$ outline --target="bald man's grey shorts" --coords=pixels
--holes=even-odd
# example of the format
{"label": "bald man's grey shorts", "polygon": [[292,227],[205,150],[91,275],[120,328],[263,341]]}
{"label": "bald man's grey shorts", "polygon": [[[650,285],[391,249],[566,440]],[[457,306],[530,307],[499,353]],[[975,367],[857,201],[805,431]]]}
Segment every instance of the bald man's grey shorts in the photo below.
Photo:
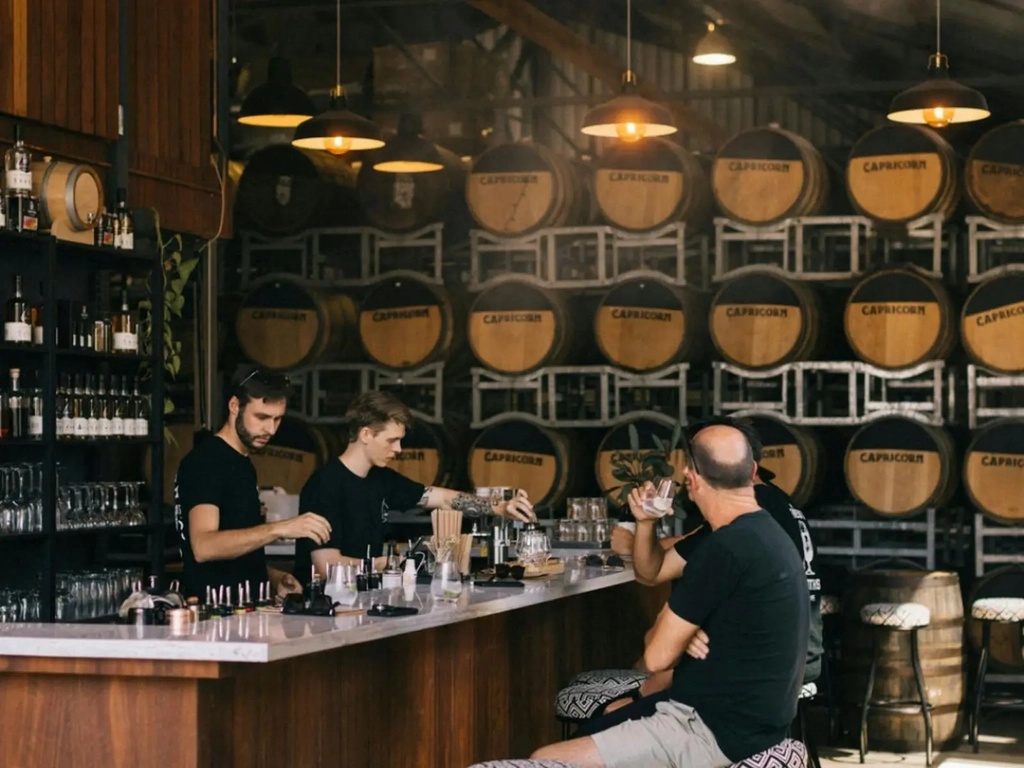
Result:
{"label": "bald man's grey shorts", "polygon": [[591,736],[607,768],[697,768],[725,768],[733,763],[721,750],[713,734],[693,708],[671,700],[656,704],[656,713],[649,717],[628,721]]}

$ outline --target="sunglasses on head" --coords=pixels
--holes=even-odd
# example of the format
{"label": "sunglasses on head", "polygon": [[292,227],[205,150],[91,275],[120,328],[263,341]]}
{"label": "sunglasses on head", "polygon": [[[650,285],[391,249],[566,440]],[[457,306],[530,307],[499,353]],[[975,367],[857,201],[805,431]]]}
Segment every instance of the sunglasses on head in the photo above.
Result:
{"label": "sunglasses on head", "polygon": [[269,374],[258,368],[253,368],[255,369],[236,385],[239,390],[249,381],[258,375],[261,382],[268,385],[274,383],[274,379],[283,382],[284,386],[290,386],[290,379],[287,375],[281,374]]}

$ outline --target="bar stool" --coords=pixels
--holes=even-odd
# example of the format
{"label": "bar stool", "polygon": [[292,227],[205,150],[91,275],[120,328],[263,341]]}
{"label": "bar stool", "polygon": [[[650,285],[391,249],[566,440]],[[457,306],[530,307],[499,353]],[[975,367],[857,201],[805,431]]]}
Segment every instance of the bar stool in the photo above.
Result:
{"label": "bar stool", "polygon": [[[982,630],[982,640],[970,720],[969,740],[976,754],[979,750],[979,733],[980,715],[984,694],[985,679],[990,652],[991,628],[994,623],[1024,623],[1024,598],[999,597],[976,599],[971,608],[971,617],[981,622]],[[1012,704],[1018,704],[1015,699]]]}
{"label": "bar stool", "polygon": [[470,768],[577,768],[577,766],[562,761],[543,759],[510,759],[506,760],[499,760],[473,764]]}
{"label": "bar stool", "polygon": [[561,722],[563,739],[569,739],[572,724],[585,721],[604,713],[604,706],[625,696],[637,697],[644,681],[648,678],[648,674],[629,669],[605,669],[579,673],[557,694],[555,708],[556,716]]}
{"label": "bar stool", "polygon": [[806,728],[805,703],[816,697],[818,693],[816,682],[810,682],[802,686],[798,699],[797,708],[797,716],[795,722],[798,728],[800,740],[806,748],[809,756],[809,763],[812,768],[821,768],[817,750]]}
{"label": "bar stool", "polygon": [[[918,630],[930,624],[930,612],[927,606],[916,603],[871,603],[863,606],[860,611],[860,621],[875,629],[872,635],[872,658],[861,713],[859,748],[860,763],[864,763],[868,745],[868,714],[871,709],[901,709],[911,704],[919,705],[925,725],[926,766],[930,766],[932,754],[932,730],[930,710],[920,660],[918,644]],[[883,631],[910,631],[912,665],[919,697],[917,701],[871,701],[878,661],[879,639],[878,634]]]}
{"label": "bar stool", "polygon": [[837,631],[836,618],[841,616],[842,606],[840,597],[823,593],[820,598],[820,611],[823,623],[823,652],[820,678],[826,693],[819,692],[818,699],[823,700],[827,707],[828,717],[827,732],[829,745],[834,741],[837,726],[840,721],[839,693],[836,679],[832,672],[833,659],[838,658],[838,645],[840,633]]}

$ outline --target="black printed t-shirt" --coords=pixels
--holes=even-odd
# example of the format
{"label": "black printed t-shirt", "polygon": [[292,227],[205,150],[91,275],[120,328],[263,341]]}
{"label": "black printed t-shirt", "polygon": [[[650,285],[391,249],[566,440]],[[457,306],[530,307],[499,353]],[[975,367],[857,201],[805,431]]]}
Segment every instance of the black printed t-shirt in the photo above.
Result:
{"label": "black printed t-shirt", "polygon": [[175,521],[183,563],[182,586],[186,597],[193,596],[205,601],[206,587],[230,587],[235,594],[239,583],[248,581],[252,596],[258,595],[259,584],[267,580],[268,576],[263,547],[235,559],[196,562],[191,546],[189,528],[189,511],[198,505],[205,504],[216,506],[219,511],[219,531],[251,528],[263,524],[256,471],[249,457],[240,453],[217,435],[198,443],[181,461],[175,479]]}
{"label": "black printed t-shirt", "polygon": [[715,736],[724,754],[735,762],[782,742],[796,713],[796,704],[803,677],[808,639],[809,601],[803,563],[782,529],[764,509],[743,515],[712,533],[693,552],[680,579],[681,585],[669,598],[669,607],[677,616],[704,629],[709,639],[709,655],[703,660],[683,654],[674,672],[670,698],[694,708]]}
{"label": "black printed t-shirt", "polygon": [[314,549],[338,549],[343,556],[365,559],[368,545],[373,557],[383,555],[384,534],[389,511],[406,511],[416,506],[425,492],[425,486],[408,478],[388,467],[372,467],[365,478],[357,476],[337,457],[316,470],[303,487],[300,496],[300,513],[313,512],[326,518],[332,526],[331,539],[322,546],[307,538],[296,541],[295,575],[304,584],[310,580],[312,562],[311,554]]}

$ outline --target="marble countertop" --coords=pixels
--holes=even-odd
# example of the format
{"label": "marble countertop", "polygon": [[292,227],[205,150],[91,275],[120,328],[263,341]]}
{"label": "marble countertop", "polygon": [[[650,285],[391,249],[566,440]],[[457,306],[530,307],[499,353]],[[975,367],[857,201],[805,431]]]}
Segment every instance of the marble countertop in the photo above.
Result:
{"label": "marble countertop", "polygon": [[73,658],[237,662],[263,663],[376,640],[514,610],[634,581],[632,568],[604,569],[597,567],[578,567],[569,559],[565,573],[554,577],[525,580],[525,587],[473,587],[468,581],[456,603],[434,602],[428,585],[419,585],[414,589],[379,590],[360,594],[354,608],[367,607],[377,602],[418,607],[418,615],[395,618],[369,617],[366,613],[328,617],[286,616],[274,613],[254,613],[192,624],[186,634],[175,635],[165,626],[21,623],[0,625],[0,656],[23,656]]}

